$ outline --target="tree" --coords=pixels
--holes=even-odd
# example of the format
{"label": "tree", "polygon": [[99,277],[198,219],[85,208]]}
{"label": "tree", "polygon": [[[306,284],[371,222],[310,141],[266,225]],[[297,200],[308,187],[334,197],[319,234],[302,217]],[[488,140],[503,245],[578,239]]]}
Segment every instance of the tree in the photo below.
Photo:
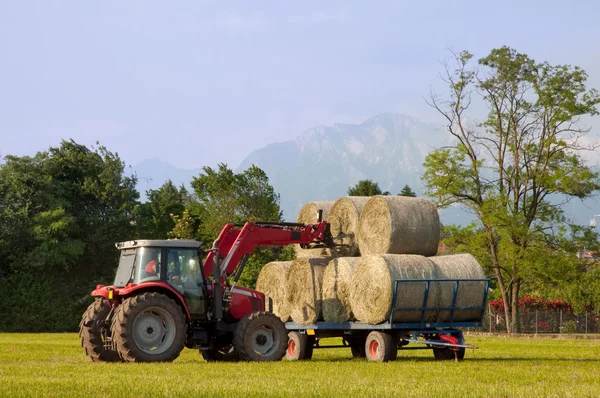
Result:
{"label": "tree", "polygon": [[19,309],[16,315],[0,314],[0,330],[29,331],[63,331],[75,329],[85,308],[91,299],[90,293],[94,286],[112,282],[119,253],[114,248],[114,242],[133,238],[132,220],[139,195],[135,189],[136,177],[123,175],[124,165],[117,155],[102,147],[90,149],[71,140],[30,157],[7,156],[0,168],[0,254],[2,258],[0,265],[0,298],[3,302],[2,311],[13,313],[15,308]]}
{"label": "tree", "polygon": [[368,179],[364,180],[360,180],[355,186],[349,188],[347,192],[348,196],[368,196],[381,195],[386,195],[390,193],[388,192],[383,193],[380,188],[377,182],[374,182]]}
{"label": "tree", "polygon": [[397,195],[402,196],[416,197],[417,196],[415,192],[407,185],[405,185],[402,189],[400,193]]}
{"label": "tree", "polygon": [[[264,171],[254,165],[240,173],[235,173],[222,163],[215,169],[206,166],[199,176],[193,178],[192,185],[197,200],[188,206],[182,217],[175,217],[175,226],[170,236],[191,238],[192,236],[204,242],[213,242],[221,231],[224,225],[230,223],[243,223],[247,221],[269,221],[278,222],[282,221],[282,212],[279,205],[279,196],[269,183],[268,178]],[[264,247],[256,249],[248,261],[240,278],[240,284],[244,286],[253,287],[259,272],[265,263],[278,259],[289,259],[291,250],[280,247],[268,248]]]}
{"label": "tree", "polygon": [[181,216],[185,208],[185,204],[189,201],[189,195],[187,191],[183,186],[177,189],[171,180],[167,180],[159,189],[147,191],[148,201],[138,206],[136,221],[138,228],[138,237],[142,237],[154,239],[166,239],[175,226],[175,222],[171,216]]}
{"label": "tree", "polygon": [[[429,103],[444,117],[447,131],[454,139],[454,145],[433,151],[426,157],[424,178],[428,195],[435,198],[441,207],[459,204],[469,209],[478,219],[478,229],[485,241],[487,255],[494,271],[503,300],[507,304],[506,318],[507,332],[518,331],[518,303],[520,290],[527,281],[527,269],[532,251],[552,233],[552,227],[564,221],[562,206],[569,197],[585,198],[600,188],[598,174],[585,164],[580,156],[582,138],[587,132],[578,122],[581,116],[598,114],[596,106],[600,101],[597,91],[586,89],[587,74],[577,67],[539,63],[511,48],[504,47],[490,51],[489,55],[479,60],[479,70],[471,66],[472,55],[465,51],[454,55],[453,64],[445,63],[445,80],[450,90],[449,99],[443,100],[432,93]],[[470,113],[472,103],[478,100],[490,111],[482,123],[475,123],[476,117]]]}

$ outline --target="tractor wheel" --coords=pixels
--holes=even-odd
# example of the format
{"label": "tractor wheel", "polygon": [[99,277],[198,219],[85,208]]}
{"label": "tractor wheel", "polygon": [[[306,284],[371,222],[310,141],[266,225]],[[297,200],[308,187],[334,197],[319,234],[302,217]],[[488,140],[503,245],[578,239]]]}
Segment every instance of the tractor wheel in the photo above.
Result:
{"label": "tractor wheel", "polygon": [[315,336],[310,336],[296,332],[290,332],[288,335],[288,344],[286,352],[286,358],[289,360],[310,360],[312,357],[314,346],[315,340]]}
{"label": "tractor wheel", "polygon": [[284,357],[288,346],[288,334],[284,324],[277,316],[271,313],[261,312],[254,312],[247,315],[239,321],[234,334],[234,346],[239,355],[240,359],[244,361],[279,361]]}
{"label": "tractor wheel", "polygon": [[168,296],[154,292],[147,292],[125,299],[113,316],[112,327],[112,338],[114,346],[122,360],[129,362],[169,362],[175,360],[180,354],[184,346],[186,337],[186,330],[185,317],[180,307]]}
{"label": "tractor wheel", "polygon": [[397,346],[392,335],[383,332],[375,331],[368,334],[365,344],[365,351],[367,360],[378,362],[386,362],[395,360],[397,357]]}
{"label": "tractor wheel", "polygon": [[106,322],[106,318],[110,312],[111,307],[108,301],[101,297],[90,304],[84,314],[80,323],[80,328],[79,335],[81,340],[81,344],[86,354],[95,362],[113,362],[120,361],[120,357],[116,351],[110,349],[106,349],[105,344],[106,337],[110,337],[110,330]]}
{"label": "tractor wheel", "polygon": [[239,357],[232,344],[231,346],[210,349],[204,350],[200,350],[200,352],[205,361],[210,362],[235,362],[239,361]]}
{"label": "tractor wheel", "polygon": [[365,348],[366,338],[364,337],[353,337],[349,342],[353,358],[364,358],[366,357],[366,353]]}

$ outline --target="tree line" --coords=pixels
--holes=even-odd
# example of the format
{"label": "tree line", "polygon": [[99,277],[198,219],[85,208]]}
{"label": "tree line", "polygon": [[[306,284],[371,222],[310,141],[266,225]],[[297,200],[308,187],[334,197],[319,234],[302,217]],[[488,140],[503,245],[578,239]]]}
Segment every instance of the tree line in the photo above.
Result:
{"label": "tree line", "polygon": [[[503,46],[475,62],[469,52],[456,53],[444,66],[448,95],[431,95],[429,103],[442,117],[453,144],[434,150],[426,157],[422,179],[426,187],[425,195],[435,201],[439,207],[462,206],[476,216],[476,221],[467,226],[445,225],[442,239],[450,252],[471,252],[494,278],[491,298],[503,302],[508,331],[518,331],[519,299],[526,295],[568,299],[576,311],[600,309],[600,269],[597,262],[577,258],[577,249],[599,250],[598,235],[593,228],[570,224],[562,209],[566,199],[588,197],[600,189],[600,174],[583,161],[581,141],[587,130],[578,123],[581,116],[595,116],[600,97],[595,90],[586,88],[587,73],[576,67],[539,63],[513,49]],[[225,223],[251,221],[283,221],[278,196],[263,170],[255,166],[236,174],[225,164],[205,168],[191,181],[189,190],[168,181],[156,190],[148,190],[144,202],[135,188],[137,177],[126,173],[125,165],[118,155],[99,145],[89,148],[70,140],[30,157],[5,156],[0,166],[0,300],[0,331],[74,331],[96,285],[112,283],[119,255],[113,243],[138,238],[162,239],[171,238],[199,239],[209,248]],[[291,259],[295,255],[290,247],[258,248],[248,262],[239,283],[252,287],[262,266],[270,261]],[[390,195],[368,178],[347,189],[348,196]],[[407,184],[398,195],[417,196]],[[488,113],[479,119],[475,109],[488,109]]]}

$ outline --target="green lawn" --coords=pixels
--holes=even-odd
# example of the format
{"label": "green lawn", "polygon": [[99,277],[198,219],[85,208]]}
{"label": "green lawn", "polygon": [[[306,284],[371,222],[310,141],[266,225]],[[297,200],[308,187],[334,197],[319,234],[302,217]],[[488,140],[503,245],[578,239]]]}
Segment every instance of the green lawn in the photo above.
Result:
{"label": "green lawn", "polygon": [[255,363],[205,363],[197,351],[185,349],[180,358],[171,364],[91,363],[83,353],[76,334],[0,334],[0,396],[14,397],[25,396],[81,396],[104,397],[179,396],[342,396],[348,398],[356,396],[456,397],[473,396],[510,397],[558,396],[563,397],[600,396],[600,340],[515,339],[467,336],[467,342],[479,346],[479,350],[468,350],[463,362],[435,362],[431,351],[400,351],[398,360],[392,363],[368,363],[363,360],[351,359],[349,349],[326,349],[316,350],[312,361],[303,362]]}

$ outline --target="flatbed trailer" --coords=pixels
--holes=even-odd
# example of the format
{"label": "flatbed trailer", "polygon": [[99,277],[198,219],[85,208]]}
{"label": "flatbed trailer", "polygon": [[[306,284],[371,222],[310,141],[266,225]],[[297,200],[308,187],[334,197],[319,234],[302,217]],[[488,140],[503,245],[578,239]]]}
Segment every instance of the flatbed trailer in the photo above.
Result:
{"label": "flatbed trailer", "polygon": [[[415,307],[398,306],[391,309],[388,321],[380,324],[368,324],[356,321],[350,321],[338,323],[322,322],[306,325],[288,322],[284,325],[289,331],[289,340],[286,354],[287,360],[311,360],[314,348],[350,348],[353,356],[357,358],[366,358],[371,361],[387,362],[396,359],[398,350],[431,349],[438,360],[463,360],[466,348],[478,348],[465,342],[461,327],[482,327],[485,312],[490,279],[481,279],[410,279],[394,281],[394,289],[392,303],[396,303],[399,291],[408,284],[423,286],[423,306]],[[428,306],[428,299],[433,286],[440,289],[443,284],[450,284],[453,293],[451,305],[442,307]],[[481,300],[475,306],[460,306],[459,299],[467,289],[472,293],[474,288],[481,294]],[[395,314],[399,311],[418,313],[420,320],[416,322],[395,322]],[[456,314],[465,311],[475,312],[479,315],[468,321],[454,321]],[[342,345],[319,345],[320,339],[329,337],[342,337]],[[432,312],[438,314],[445,313],[449,315],[446,322],[429,322],[428,317]]]}

